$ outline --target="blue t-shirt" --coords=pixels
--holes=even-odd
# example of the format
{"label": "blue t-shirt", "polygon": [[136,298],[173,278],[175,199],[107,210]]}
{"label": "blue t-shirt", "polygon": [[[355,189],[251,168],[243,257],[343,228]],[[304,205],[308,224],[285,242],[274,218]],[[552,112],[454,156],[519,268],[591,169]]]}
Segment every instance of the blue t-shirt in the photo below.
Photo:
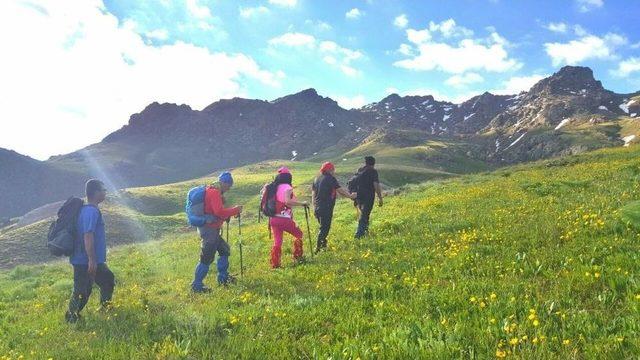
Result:
{"label": "blue t-shirt", "polygon": [[94,237],[94,247],[97,264],[102,264],[106,262],[106,237],[104,224],[100,210],[95,205],[86,205],[82,207],[77,220],[77,235],[75,245],[74,253],[70,258],[70,263],[74,265],[84,265],[88,264],[88,257],[85,249],[84,240],[84,234],[89,233],[93,233]]}

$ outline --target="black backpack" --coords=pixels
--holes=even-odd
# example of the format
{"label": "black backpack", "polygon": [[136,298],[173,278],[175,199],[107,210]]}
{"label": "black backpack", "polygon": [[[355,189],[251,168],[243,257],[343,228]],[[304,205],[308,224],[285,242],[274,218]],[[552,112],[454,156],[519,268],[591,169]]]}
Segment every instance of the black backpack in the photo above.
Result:
{"label": "black backpack", "polygon": [[363,176],[365,170],[363,169],[363,170],[358,172],[351,177],[347,182],[347,188],[349,192],[353,193],[357,193],[361,184],[362,180],[362,174]]}
{"label": "black backpack", "polygon": [[74,252],[75,239],[77,235],[77,231],[76,226],[79,213],[84,203],[82,199],[75,197],[69,197],[57,212],[57,219],[51,223],[47,238],[47,246],[51,254],[55,256],[71,256]]}
{"label": "black backpack", "polygon": [[263,187],[260,207],[261,211],[264,215],[268,217],[272,217],[276,215],[277,211],[277,201],[276,199],[277,185],[273,183],[269,183],[271,184],[267,184]]}

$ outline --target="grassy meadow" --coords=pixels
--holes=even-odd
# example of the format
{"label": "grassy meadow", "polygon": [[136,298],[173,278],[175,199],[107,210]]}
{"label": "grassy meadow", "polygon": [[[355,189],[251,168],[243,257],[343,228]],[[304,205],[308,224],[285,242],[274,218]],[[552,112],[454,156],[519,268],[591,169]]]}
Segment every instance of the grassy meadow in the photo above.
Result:
{"label": "grassy meadow", "polygon": [[[203,296],[190,294],[189,287],[199,252],[197,233],[186,228],[181,214],[185,190],[203,180],[123,191],[120,203],[107,204],[105,217],[127,217],[151,241],[111,248],[108,261],[117,278],[113,310],[98,311],[97,288],[84,314],[84,320],[70,327],[62,318],[72,286],[71,268],[63,261],[41,265],[19,266],[0,272],[0,359],[195,359],[268,358],[399,359],[506,358],[545,359],[613,359],[638,358],[640,349],[640,146],[603,150],[463,176],[424,177],[421,171],[408,171],[409,185],[393,171],[381,172],[382,181],[397,188],[373,211],[370,237],[356,241],[352,237],[357,222],[351,202],[339,199],[329,240],[330,251],[311,257],[306,264],[294,266],[290,258],[291,239],[287,236],[282,270],[269,269],[270,242],[265,223],[256,223],[258,190],[271,176],[275,162],[245,167],[234,172],[237,183],[227,201],[247,204],[243,225],[245,275],[238,284]],[[318,163],[291,163],[300,197],[309,196],[308,184],[316,173]],[[231,272],[239,272],[237,220],[231,221]],[[382,162],[381,169],[403,169],[401,162]],[[294,215],[306,233],[303,210]],[[343,181],[353,170],[337,167]],[[312,218],[312,234],[318,229]],[[305,236],[305,251],[310,249]]]}

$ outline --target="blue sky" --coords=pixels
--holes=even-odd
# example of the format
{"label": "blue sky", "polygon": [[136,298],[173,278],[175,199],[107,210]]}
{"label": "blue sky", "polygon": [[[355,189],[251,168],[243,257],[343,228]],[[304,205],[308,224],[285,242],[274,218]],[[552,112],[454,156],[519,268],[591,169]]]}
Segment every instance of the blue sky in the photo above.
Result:
{"label": "blue sky", "polygon": [[[311,87],[348,108],[379,100],[390,93],[432,95],[440,99],[458,102],[485,91],[504,94],[528,89],[534,82],[568,64],[590,66],[606,88],[623,93],[639,91],[640,87],[640,1],[600,0],[531,1],[486,0],[442,1],[361,0],[341,1],[281,0],[228,1],[216,0],[168,0],[146,1],[98,0],[13,0],[0,4],[0,39],[11,55],[0,61],[0,76],[9,80],[0,85],[1,110],[0,145],[41,159],[95,142],[126,123],[130,114],[141,110],[152,101],[185,103],[198,110],[218,99],[236,96],[270,99]],[[52,140],[52,134],[63,137],[59,124],[72,127],[87,135],[79,139]]]}

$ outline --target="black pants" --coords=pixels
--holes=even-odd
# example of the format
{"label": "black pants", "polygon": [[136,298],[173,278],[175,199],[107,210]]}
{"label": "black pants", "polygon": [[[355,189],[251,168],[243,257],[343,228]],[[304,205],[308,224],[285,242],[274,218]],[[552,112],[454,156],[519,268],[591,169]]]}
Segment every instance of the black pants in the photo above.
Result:
{"label": "black pants", "polygon": [[221,256],[230,256],[230,245],[221,237],[221,229],[215,229],[206,227],[198,228],[198,230],[202,241],[201,246],[200,262],[209,266],[214,261],[216,252]]}
{"label": "black pants", "polygon": [[316,209],[314,214],[320,226],[317,237],[317,247],[318,249],[327,247],[327,237],[329,233],[332,221],[333,209]]}
{"label": "black pants", "polygon": [[364,200],[359,200],[357,204],[360,211],[360,217],[358,223],[358,227],[356,232],[355,237],[361,237],[365,235],[368,231],[370,218],[370,215],[373,209],[374,199],[368,199]]}
{"label": "black pants", "polygon": [[92,292],[93,282],[100,288],[100,300],[102,304],[106,304],[111,300],[115,284],[115,278],[113,274],[106,264],[98,264],[96,270],[95,279],[90,278],[88,271],[88,265],[73,265],[74,273],[74,286],[68,309],[70,314],[78,314],[86,305]]}

